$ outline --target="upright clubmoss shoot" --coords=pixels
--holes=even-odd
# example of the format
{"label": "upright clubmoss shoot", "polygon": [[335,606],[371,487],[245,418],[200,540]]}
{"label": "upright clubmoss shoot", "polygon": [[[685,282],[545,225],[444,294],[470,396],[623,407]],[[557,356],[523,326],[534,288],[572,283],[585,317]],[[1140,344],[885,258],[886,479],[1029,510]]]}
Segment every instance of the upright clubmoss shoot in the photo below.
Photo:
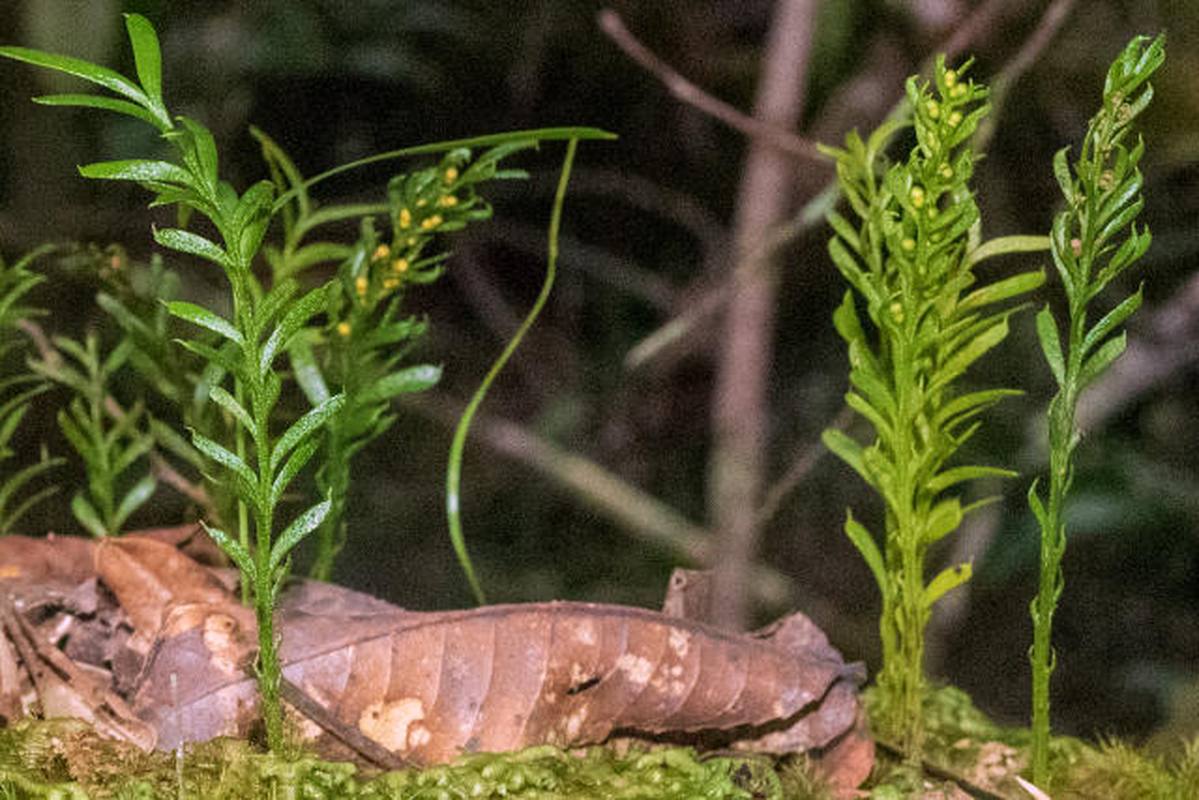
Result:
{"label": "upright clubmoss shoot", "polygon": [[[869,566],[883,598],[879,625],[884,659],[876,684],[883,736],[901,746],[912,763],[919,763],[923,744],[922,706],[927,688],[923,670],[924,631],[934,602],[972,576],[970,563],[952,565],[928,581],[923,566],[929,548],[958,527],[964,515],[984,501],[964,505],[952,488],[976,477],[1013,475],[1008,470],[983,466],[948,466],[949,459],[980,426],[979,414],[1014,391],[1001,388],[963,392],[957,384],[967,368],[1006,337],[1013,307],[988,313],[983,309],[1036,288],[1044,279],[1038,270],[977,287],[973,269],[984,255],[1028,248],[1027,241],[1000,239],[978,248],[979,212],[969,183],[976,158],[970,139],[987,110],[987,88],[965,77],[971,62],[951,70],[940,57],[930,82],[911,77],[905,87],[915,145],[904,162],[889,164],[882,153],[891,138],[909,123],[896,119],[884,123],[866,142],[851,132],[844,149],[822,148],[835,161],[840,188],[856,218],[856,223],[834,211],[828,217],[835,234],[828,247],[832,260],[851,287],[834,316],[834,325],[848,346],[851,388],[845,401],[874,427],[875,439],[865,446],[835,428],[825,431],[824,443],[881,495],[885,511],[881,550],[873,535],[849,513],[844,529]],[[859,316],[859,301],[864,303],[870,331]]]}
{"label": "upright clubmoss shoot", "polygon": [[1073,479],[1073,453],[1081,438],[1074,415],[1082,392],[1108,369],[1126,348],[1126,333],[1116,331],[1142,304],[1142,289],[1122,300],[1090,327],[1087,318],[1088,306],[1104,289],[1147,251],[1151,240],[1148,229],[1134,224],[1142,206],[1142,176],[1138,168],[1145,147],[1139,134],[1129,147],[1134,122],[1154,97],[1149,79],[1165,60],[1164,35],[1154,39],[1134,37],[1110,67],[1104,87],[1102,108],[1091,120],[1078,157],[1071,168],[1068,147],[1057,152],[1052,166],[1067,205],[1054,219],[1051,236],[1053,263],[1066,298],[1067,314],[1060,324],[1067,330],[1063,345],[1057,321],[1047,304],[1037,315],[1036,324],[1041,347],[1058,389],[1048,408],[1049,488],[1044,501],[1036,481],[1029,490],[1028,501],[1041,530],[1040,590],[1030,605],[1035,635],[1030,655],[1032,672],[1033,781],[1043,788],[1049,776],[1049,678],[1056,664],[1051,643],[1052,618],[1063,589],[1061,562],[1066,547],[1065,504]]}

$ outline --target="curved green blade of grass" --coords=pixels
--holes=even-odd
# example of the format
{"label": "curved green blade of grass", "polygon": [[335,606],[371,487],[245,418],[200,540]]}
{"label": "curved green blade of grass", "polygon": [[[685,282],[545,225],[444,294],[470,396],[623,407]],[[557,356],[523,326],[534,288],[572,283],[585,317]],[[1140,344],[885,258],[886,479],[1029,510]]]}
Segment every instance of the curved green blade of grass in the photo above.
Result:
{"label": "curved green blade of grass", "polygon": [[[464,411],[455,430],[448,461],[446,483],[446,506],[450,537],[460,564],[478,604],[485,605],[486,599],[467,551],[461,525],[459,496],[462,458],[467,433],[474,417],[492,383],[538,317],[547,301],[555,280],[558,251],[558,241],[563,205],[579,138],[607,138],[603,137],[573,137],[569,138],[566,154],[563,160],[549,225],[547,268],[542,288],[531,310],[486,375]],[[561,129],[574,131],[593,130],[589,129]],[[487,140],[494,137],[480,137]]]}
{"label": "curved green blade of grass", "polygon": [[[306,191],[314,185],[337,175],[369,164],[426,154],[444,152],[460,148],[470,148],[489,147],[522,140],[550,141],[559,140],[612,140],[618,138],[615,134],[593,127],[559,127],[521,130],[424,144],[376,154],[343,164],[312,177],[278,197],[272,209],[272,215],[288,203],[296,195]],[[574,145],[570,147],[572,156]]]}

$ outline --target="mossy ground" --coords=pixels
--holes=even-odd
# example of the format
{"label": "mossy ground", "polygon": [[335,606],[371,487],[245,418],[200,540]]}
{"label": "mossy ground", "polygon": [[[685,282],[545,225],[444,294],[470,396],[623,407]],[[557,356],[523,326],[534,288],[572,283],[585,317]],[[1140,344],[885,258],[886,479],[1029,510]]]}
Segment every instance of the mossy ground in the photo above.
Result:
{"label": "mossy ground", "polygon": [[[769,800],[827,800],[833,796],[797,758],[780,766],[765,757],[699,757],[689,749],[629,750],[595,747],[572,753],[538,746],[516,753],[470,755],[449,766],[372,775],[348,763],[326,761],[300,749],[288,757],[271,756],[247,741],[224,739],[189,747],[181,757],[164,753],[144,754],[132,746],[97,736],[88,724],[74,720],[25,720],[0,731],[0,800],[7,798],[312,798],[409,798],[457,800],[461,798],[565,798],[683,800],[738,798]],[[1003,798],[1028,798],[1014,777],[1027,767],[1028,731],[997,727],[974,707],[965,693],[941,688],[926,703],[929,770],[916,775],[882,747],[867,791],[878,800],[967,798],[954,776]],[[1190,800],[1199,795],[1199,736],[1168,755],[1151,755],[1123,743],[1109,742],[1096,746],[1062,736],[1053,742],[1054,780],[1049,793],[1056,800]]]}
{"label": "mossy ground", "polygon": [[[917,797],[932,800],[966,797],[956,777],[997,797],[1027,800],[1030,796],[1015,779],[1028,771],[1031,734],[1027,728],[1001,728],[976,709],[967,694],[951,687],[942,687],[929,694],[924,707],[927,732],[925,770],[919,776],[904,768],[900,759],[881,748],[870,785],[872,798],[883,800]],[[1169,753],[1151,754],[1115,739],[1095,745],[1070,737],[1055,737],[1051,742],[1051,780],[1047,794],[1055,800],[1192,800],[1199,796],[1199,737],[1182,742]],[[869,711],[873,694],[866,691],[866,703]]]}
{"label": "mossy ground", "polygon": [[97,736],[87,724],[74,720],[24,721],[0,732],[0,798],[202,798],[216,800],[243,798],[334,798],[452,800],[463,798],[637,798],[671,800],[780,798],[786,796],[772,761],[762,758],[699,758],[689,749],[631,750],[619,755],[609,748],[595,747],[575,754],[544,746],[506,754],[481,754],[464,757],[452,765],[371,775],[348,763],[330,762],[300,751],[290,757],[271,756],[245,741],[224,739],[189,747],[181,757],[163,753],[144,754],[130,745]]}

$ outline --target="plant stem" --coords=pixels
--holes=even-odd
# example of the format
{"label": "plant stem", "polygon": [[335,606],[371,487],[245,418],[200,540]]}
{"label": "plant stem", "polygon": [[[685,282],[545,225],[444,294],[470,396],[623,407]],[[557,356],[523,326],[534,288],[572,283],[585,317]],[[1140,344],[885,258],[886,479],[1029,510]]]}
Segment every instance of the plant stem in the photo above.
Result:
{"label": "plant stem", "polygon": [[[913,465],[922,460],[922,447],[913,434],[918,423],[920,391],[913,376],[916,332],[912,323],[916,316],[914,307],[904,310],[905,324],[899,331],[892,360],[898,406],[895,448],[897,452],[913,454],[911,458],[896,459],[895,496],[900,505],[889,514],[888,537],[896,542],[900,562],[898,596],[895,624],[899,650],[894,669],[890,671],[882,688],[897,701],[897,716],[891,716],[891,724],[899,723],[896,733],[909,763],[919,764],[923,754],[923,641],[924,615],[922,604],[924,581],[923,568],[922,527],[917,506],[917,488]],[[913,292],[905,292],[904,305],[910,306]]]}

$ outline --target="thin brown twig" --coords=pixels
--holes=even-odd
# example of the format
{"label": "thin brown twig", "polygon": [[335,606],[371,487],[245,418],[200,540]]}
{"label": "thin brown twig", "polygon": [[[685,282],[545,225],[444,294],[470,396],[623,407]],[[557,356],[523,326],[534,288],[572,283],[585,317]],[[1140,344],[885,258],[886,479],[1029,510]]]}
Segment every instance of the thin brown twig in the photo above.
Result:
{"label": "thin brown twig", "polygon": [[[760,525],[765,525],[777,514],[787,496],[806,479],[828,450],[818,439],[805,444],[792,460],[791,464],[781,477],[772,484],[763,494],[763,498],[756,515]],[[828,427],[833,429],[842,430],[848,426],[853,418],[852,408],[844,404]]]}
{"label": "thin brown twig", "polygon": [[794,157],[807,161],[824,161],[814,143],[776,126],[745,114],[733,106],[715,97],[684,77],[642,43],[629,31],[618,13],[610,8],[600,10],[597,18],[600,29],[627,55],[645,70],[655,76],[672,95],[682,102],[722,122],[752,139],[760,140]]}
{"label": "thin brown twig", "polygon": [[[1063,25],[1076,4],[1076,0],[1053,0],[1042,15],[1035,29],[1029,35],[1016,53],[1002,68],[990,84],[990,100],[993,107],[997,109],[1002,106],[1013,86],[1039,59]],[[983,121],[975,138],[976,147],[981,150],[994,134],[998,113],[993,113]]]}

